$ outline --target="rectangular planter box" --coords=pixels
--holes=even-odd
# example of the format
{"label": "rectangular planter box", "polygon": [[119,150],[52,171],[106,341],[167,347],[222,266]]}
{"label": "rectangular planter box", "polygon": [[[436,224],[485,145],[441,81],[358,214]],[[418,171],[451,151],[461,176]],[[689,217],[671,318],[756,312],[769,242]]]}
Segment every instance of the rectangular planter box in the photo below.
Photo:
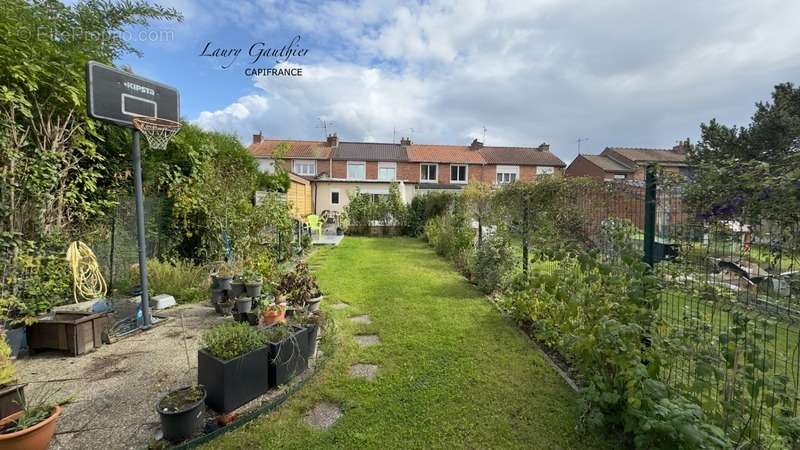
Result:
{"label": "rectangular planter box", "polygon": [[286,384],[297,375],[301,373],[307,368],[308,360],[307,356],[304,356],[304,352],[308,353],[308,328],[294,330],[294,339],[288,338],[278,343],[268,343],[269,357],[270,388]]}
{"label": "rectangular planter box", "polygon": [[102,346],[102,332],[107,326],[109,313],[69,312],[56,312],[52,318],[44,318],[29,326],[27,330],[28,344],[32,351],[50,349],[66,351],[74,355],[80,355],[86,353]]}
{"label": "rectangular planter box", "polygon": [[16,385],[11,385],[0,388],[0,419],[4,418],[21,410],[23,405],[25,404],[24,395],[24,390],[25,384],[14,384]]}
{"label": "rectangular planter box", "polygon": [[203,385],[207,391],[206,404],[211,408],[220,413],[226,413],[234,410],[267,392],[270,387],[270,378],[268,362],[269,354],[267,347],[263,347],[228,361],[222,361],[202,349],[198,351],[198,384]]}

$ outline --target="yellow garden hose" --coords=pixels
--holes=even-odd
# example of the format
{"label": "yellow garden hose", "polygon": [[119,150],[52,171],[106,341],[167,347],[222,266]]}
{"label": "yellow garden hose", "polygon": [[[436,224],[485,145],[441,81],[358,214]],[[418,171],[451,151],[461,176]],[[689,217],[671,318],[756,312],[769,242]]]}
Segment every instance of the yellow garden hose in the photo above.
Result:
{"label": "yellow garden hose", "polygon": [[73,296],[77,304],[79,296],[84,299],[91,300],[105,297],[107,291],[107,287],[94,253],[87,245],[80,241],[74,241],[69,246],[66,255],[66,257],[72,271],[73,277]]}

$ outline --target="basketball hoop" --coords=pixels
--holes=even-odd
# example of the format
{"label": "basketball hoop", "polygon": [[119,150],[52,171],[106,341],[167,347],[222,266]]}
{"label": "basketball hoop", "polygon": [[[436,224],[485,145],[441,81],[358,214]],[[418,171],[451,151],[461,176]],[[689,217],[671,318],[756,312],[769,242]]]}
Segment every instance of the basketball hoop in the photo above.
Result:
{"label": "basketball hoop", "polygon": [[178,122],[166,119],[153,117],[137,117],[132,119],[134,127],[144,135],[151,149],[155,149],[162,150],[166,148],[168,143],[172,137],[180,131],[182,124]]}

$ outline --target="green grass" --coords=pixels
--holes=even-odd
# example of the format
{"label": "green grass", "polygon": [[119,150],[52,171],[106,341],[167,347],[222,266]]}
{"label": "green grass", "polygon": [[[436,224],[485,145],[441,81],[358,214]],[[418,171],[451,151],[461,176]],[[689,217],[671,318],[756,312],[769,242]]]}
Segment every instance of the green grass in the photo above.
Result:
{"label": "green grass", "polygon": [[[500,316],[475,288],[421,242],[407,238],[369,238],[347,237],[339,247],[321,250],[311,260],[327,296],[323,304],[338,325],[338,348],[319,374],[276,411],[208,444],[206,448],[222,449],[243,448],[538,448],[549,449],[617,447],[609,438],[596,432],[576,431],[580,411],[576,396],[513,324]],[[319,401],[336,402],[345,414],[330,430],[320,432],[304,425],[303,414]],[[371,363],[380,365],[378,379],[373,382],[348,377],[348,368],[354,363]],[[368,348],[358,348],[352,336],[361,333],[378,333],[383,344]],[[372,325],[354,325],[346,317],[369,313]],[[327,308],[338,300],[351,304],[348,309],[335,311]]]}

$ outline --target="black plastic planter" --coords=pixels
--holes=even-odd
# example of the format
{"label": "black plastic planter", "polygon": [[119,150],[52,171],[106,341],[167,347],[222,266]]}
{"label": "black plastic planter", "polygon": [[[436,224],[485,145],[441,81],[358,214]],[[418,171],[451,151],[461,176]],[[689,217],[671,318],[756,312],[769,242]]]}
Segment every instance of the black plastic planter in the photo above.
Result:
{"label": "black plastic planter", "polygon": [[27,384],[15,384],[0,388],[0,418],[4,418],[21,410],[23,405],[25,404],[24,389]]}
{"label": "black plastic planter", "polygon": [[218,413],[226,413],[232,411],[265,393],[270,388],[269,377],[269,353],[267,347],[263,347],[227,361],[222,361],[202,349],[198,351],[198,384],[204,385],[207,391],[206,404]]}
{"label": "black plastic planter", "polygon": [[268,343],[267,346],[269,350],[269,379],[271,388],[286,384],[297,375],[303,372],[307,367],[307,359],[304,355],[304,350],[307,354],[308,338],[307,334],[308,328],[294,329],[292,336],[278,343]]}
{"label": "black plastic planter", "polygon": [[252,304],[252,298],[243,297],[241,298],[236,298],[237,313],[247,313],[251,312]]}
{"label": "black plastic planter", "polygon": [[260,283],[247,283],[245,284],[245,288],[247,295],[248,296],[254,298],[259,297],[261,294],[262,287],[262,283],[258,282]]}
{"label": "black plastic planter", "polygon": [[202,398],[196,402],[189,404],[177,411],[166,411],[162,410],[161,405],[162,401],[169,395],[162,397],[156,405],[156,410],[159,415],[164,439],[174,443],[185,441],[197,433],[203,425],[204,403],[207,394],[204,388],[200,386],[203,391]]}
{"label": "black plastic planter", "polygon": [[240,297],[244,291],[245,287],[241,280],[235,280],[231,282],[229,295],[234,299]]}
{"label": "black plastic planter", "polygon": [[216,276],[215,281],[216,279],[216,286],[220,289],[226,290],[230,290],[233,277],[231,276]]}

